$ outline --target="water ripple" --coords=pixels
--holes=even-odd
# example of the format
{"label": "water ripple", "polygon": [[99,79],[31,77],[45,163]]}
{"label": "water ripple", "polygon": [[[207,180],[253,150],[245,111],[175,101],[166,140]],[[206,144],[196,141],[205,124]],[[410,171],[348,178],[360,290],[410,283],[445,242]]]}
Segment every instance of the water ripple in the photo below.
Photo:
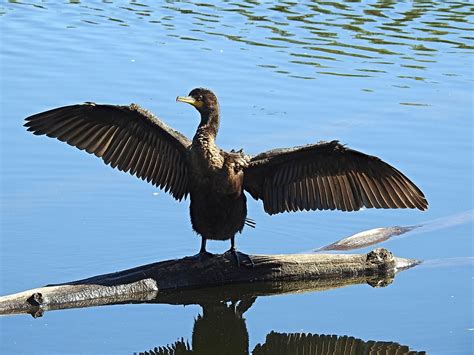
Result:
{"label": "water ripple", "polygon": [[[147,1],[133,1],[121,6],[106,2],[91,1],[86,5],[76,1],[71,1],[63,7],[74,7],[79,11],[69,18],[63,18],[66,27],[113,24],[120,26],[132,26],[138,21],[160,26],[165,32],[154,32],[157,36],[172,38],[182,41],[211,42],[213,37],[220,37],[238,43],[241,50],[259,46],[263,51],[261,61],[256,65],[294,78],[313,79],[320,75],[331,75],[351,77],[368,77],[359,72],[369,72],[375,76],[389,76],[390,71],[383,67],[400,64],[409,71],[399,78],[410,80],[425,80],[430,78],[421,77],[418,72],[427,68],[418,62],[437,62],[440,50],[458,50],[469,52],[474,49],[474,37],[466,35],[473,31],[473,6],[468,3],[453,1],[414,1],[409,3],[392,1],[348,2],[318,1],[307,4],[292,1],[283,1],[278,3],[254,1],[224,1],[218,4],[204,1],[193,3],[189,1],[169,1],[159,6]],[[40,3],[13,1],[0,9],[0,16],[7,16],[14,12],[16,6],[32,6],[39,9],[52,11],[57,7],[54,2],[45,1]],[[205,45],[202,50],[218,50],[211,45]],[[304,75],[300,74],[301,66],[305,66]],[[159,38],[160,43],[167,42],[166,38]],[[309,60],[295,60],[294,57],[301,57]],[[366,68],[368,59],[372,67]],[[319,72],[318,68],[329,68]]]}

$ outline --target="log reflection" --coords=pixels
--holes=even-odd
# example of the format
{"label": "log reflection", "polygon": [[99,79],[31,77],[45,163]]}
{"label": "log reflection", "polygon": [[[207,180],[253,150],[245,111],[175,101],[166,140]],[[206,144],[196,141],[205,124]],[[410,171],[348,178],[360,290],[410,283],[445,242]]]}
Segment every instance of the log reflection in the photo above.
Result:
{"label": "log reflection", "polygon": [[[202,313],[195,319],[191,343],[183,338],[170,345],[160,346],[137,354],[156,355],[170,355],[191,354],[195,355],[240,354],[249,354],[249,336],[243,314],[255,303],[256,297],[236,301],[211,303],[202,305]],[[251,354],[256,355],[279,355],[296,354],[303,355],[334,354],[400,354],[425,354],[425,352],[411,350],[408,346],[389,341],[366,341],[349,336],[325,335],[302,333],[292,333],[288,334],[272,331],[267,335],[264,343],[256,345]]]}
{"label": "log reflection", "polygon": [[249,347],[249,336],[244,315],[252,306],[257,298],[269,295],[324,291],[331,289],[357,284],[367,284],[373,287],[386,287],[392,283],[393,277],[374,276],[307,282],[262,283],[239,285],[233,285],[196,290],[188,290],[162,293],[149,303],[184,305],[199,304],[203,310],[195,320],[191,339],[187,340],[184,336],[173,344],[163,345],[136,354],[161,355],[170,355],[191,354],[195,355],[248,354],[260,355],[267,354],[296,354],[303,355],[316,354],[424,354],[424,352],[412,351],[408,346],[389,341],[366,341],[349,336],[325,335],[298,333],[284,334],[273,331],[266,336],[265,342],[259,344],[250,352]]}

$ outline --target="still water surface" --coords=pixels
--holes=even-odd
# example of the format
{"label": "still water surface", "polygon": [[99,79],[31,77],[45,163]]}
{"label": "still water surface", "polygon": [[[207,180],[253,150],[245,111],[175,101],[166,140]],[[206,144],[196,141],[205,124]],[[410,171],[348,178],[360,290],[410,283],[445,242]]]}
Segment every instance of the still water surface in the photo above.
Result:
{"label": "still water surface", "polygon": [[[152,111],[169,124],[191,138],[199,119],[192,108],[174,103],[176,95],[186,95],[194,86],[213,88],[220,100],[223,118],[217,143],[224,149],[243,148],[250,154],[273,148],[337,139],[351,147],[380,157],[402,170],[424,191],[431,205],[427,212],[399,210],[367,210],[356,213],[316,212],[267,216],[259,203],[249,200],[249,216],[257,221],[257,229],[246,229],[237,241],[239,248],[248,253],[295,253],[311,250],[363,230],[392,226],[411,226],[473,210],[473,97],[474,7],[467,1],[292,1],[156,2],[146,1],[0,1],[1,131],[1,184],[0,295],[52,283],[61,282],[195,253],[200,243],[190,228],[187,203],[177,203],[170,196],[135,178],[111,169],[96,158],[59,142],[30,134],[21,126],[24,117],[54,107],[86,101],[123,104],[136,102]],[[232,349],[254,349],[270,332],[348,335],[366,341],[391,341],[433,354],[467,354],[473,351],[472,262],[457,262],[472,255],[473,218],[388,242],[384,245],[398,256],[437,261],[398,274],[392,285],[378,289],[363,285],[325,291],[257,298],[240,318],[225,322],[234,332]],[[114,306],[51,312],[36,320],[28,316],[0,318],[1,353],[133,353],[175,343],[182,338],[193,346],[193,328],[206,323],[208,345],[228,311],[218,304],[212,310],[193,305],[142,304]],[[229,248],[226,243],[210,242],[210,251],[221,252]]]}

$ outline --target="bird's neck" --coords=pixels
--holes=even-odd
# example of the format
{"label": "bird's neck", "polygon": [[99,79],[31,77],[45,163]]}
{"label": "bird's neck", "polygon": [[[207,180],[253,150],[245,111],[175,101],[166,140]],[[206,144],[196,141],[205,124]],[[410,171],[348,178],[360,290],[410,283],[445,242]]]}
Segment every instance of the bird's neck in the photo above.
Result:
{"label": "bird's neck", "polygon": [[200,170],[204,167],[204,171],[210,170],[214,170],[222,168],[223,160],[221,153],[215,142],[215,138],[217,134],[219,126],[219,111],[217,110],[208,114],[201,114],[201,122],[193,139],[192,147],[191,151],[198,155],[196,161]]}
{"label": "bird's neck", "polygon": [[205,134],[214,140],[218,132],[220,120],[220,116],[219,109],[217,108],[209,111],[201,113],[201,121],[198,127],[198,133]]}

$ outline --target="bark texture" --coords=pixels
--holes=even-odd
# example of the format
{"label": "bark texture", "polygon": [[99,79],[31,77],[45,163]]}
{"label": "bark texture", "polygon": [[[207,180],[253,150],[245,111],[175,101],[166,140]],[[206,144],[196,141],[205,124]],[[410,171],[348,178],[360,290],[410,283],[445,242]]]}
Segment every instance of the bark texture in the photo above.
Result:
{"label": "bark texture", "polygon": [[[252,296],[338,287],[356,283],[368,283],[374,286],[383,286],[389,283],[397,271],[411,267],[419,263],[417,260],[394,257],[388,250],[380,248],[365,254],[302,254],[280,255],[252,255],[248,257],[241,254],[242,265],[238,267],[232,254],[217,255],[202,261],[191,257],[154,263],[122,271],[55,285],[50,285],[10,295],[0,297],[0,314],[29,313],[37,317],[47,310],[85,307],[109,304],[139,302],[186,304],[207,302],[206,298],[240,298],[240,295]],[[214,287],[212,292],[196,292]],[[226,288],[214,288],[225,284]]]}

